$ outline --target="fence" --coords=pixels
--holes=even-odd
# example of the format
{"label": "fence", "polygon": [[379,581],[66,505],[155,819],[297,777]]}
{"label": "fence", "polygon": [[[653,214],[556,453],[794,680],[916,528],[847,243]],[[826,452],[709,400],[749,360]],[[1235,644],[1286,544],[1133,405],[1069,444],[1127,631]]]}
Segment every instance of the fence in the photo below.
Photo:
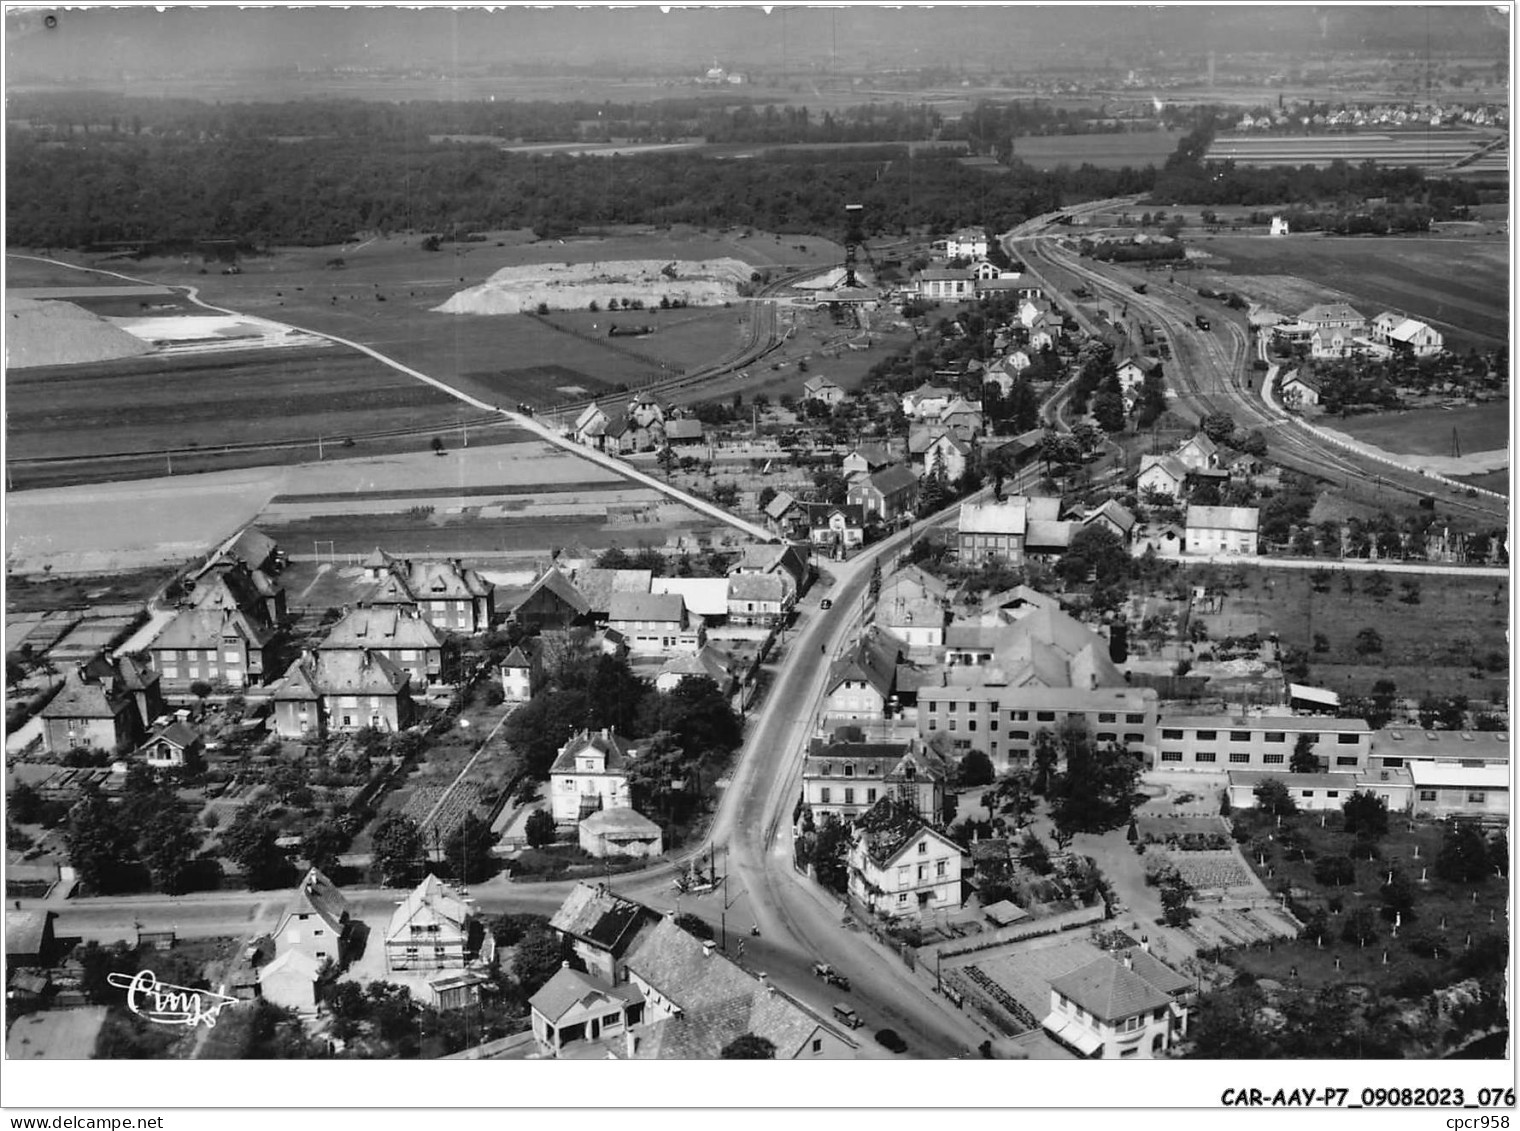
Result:
{"label": "fence", "polygon": [[1106,919],[1107,907],[1100,902],[1088,907],[1084,907],[1000,929],[987,936],[979,936],[977,942],[964,946],[942,946],[934,948],[940,959],[974,953],[1033,938],[1048,936],[1079,928]]}

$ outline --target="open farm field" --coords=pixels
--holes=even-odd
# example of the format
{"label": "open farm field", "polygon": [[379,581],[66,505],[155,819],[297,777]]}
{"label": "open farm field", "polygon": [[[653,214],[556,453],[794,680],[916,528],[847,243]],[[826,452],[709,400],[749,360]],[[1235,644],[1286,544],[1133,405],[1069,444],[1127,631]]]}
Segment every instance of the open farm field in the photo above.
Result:
{"label": "open farm field", "polygon": [[[1190,239],[1190,245],[1208,252],[1207,270],[1227,276],[1293,276],[1355,297],[1363,314],[1370,318],[1385,309],[1397,309],[1442,330],[1449,349],[1492,348],[1509,340],[1509,249],[1507,241],[1418,237],[1328,237],[1309,234],[1278,239],[1223,236]],[[1298,310],[1282,310],[1291,317]]]}
{"label": "open farm field", "polygon": [[1468,476],[1458,476],[1454,477],[1476,488],[1489,490],[1506,495],[1510,494],[1511,482],[1511,472],[1509,468],[1501,470]]}
{"label": "open farm field", "polygon": [[6,373],[8,453],[13,458],[151,451],[327,436],[444,424],[460,420],[466,407],[445,394],[352,351],[323,350],[281,351],[274,355],[252,352],[172,358],[150,356],[78,365],[11,370]]}
{"label": "open farm field", "polygon": [[[690,308],[675,310],[643,310],[591,313],[587,311],[552,312],[546,319],[554,326],[604,345],[611,355],[621,354],[637,361],[658,360],[661,374],[675,374],[706,365],[736,351],[747,339],[748,329],[754,317],[754,308],[749,302],[739,302],[728,308]],[[608,331],[614,324],[621,327],[652,326],[656,332],[647,335],[610,337]]]}
{"label": "open farm field", "polygon": [[[1335,575],[1328,592],[1313,593],[1310,570],[1236,567],[1249,581],[1243,590],[1230,590],[1221,613],[1202,616],[1212,639],[1278,632],[1283,647],[1299,647],[1309,653],[1310,675],[1306,682],[1345,694],[1367,695],[1378,678],[1393,679],[1401,696],[1465,694],[1472,698],[1506,702],[1509,679],[1505,670],[1474,677],[1474,660],[1509,653],[1507,634],[1509,583],[1490,577],[1427,575],[1420,577],[1420,602],[1403,604],[1396,579],[1388,596],[1380,601],[1363,592],[1368,573],[1336,570],[1333,560],[1325,564]],[[1382,636],[1383,652],[1363,657],[1354,650],[1358,632],[1371,626]],[[1317,632],[1328,638],[1329,650],[1320,654],[1311,650]]]}
{"label": "open farm field", "polygon": [[1014,158],[1042,171],[1064,164],[1076,167],[1087,163],[1099,168],[1159,166],[1175,151],[1182,133],[1167,131],[1147,131],[1115,134],[1082,134],[1020,137],[1013,140]]}
{"label": "open farm field", "polygon": [[1510,404],[1467,405],[1446,409],[1436,407],[1357,415],[1325,421],[1327,426],[1395,453],[1450,456],[1454,429],[1464,454],[1508,449],[1510,437]]}
{"label": "open farm field", "polygon": [[1406,130],[1301,136],[1266,134],[1220,134],[1206,152],[1206,160],[1232,161],[1240,165],[1295,168],[1305,165],[1325,166],[1337,159],[1356,164],[1368,161],[1399,167],[1411,166],[1434,171],[1471,155],[1493,140],[1492,134],[1460,129],[1420,131]]}

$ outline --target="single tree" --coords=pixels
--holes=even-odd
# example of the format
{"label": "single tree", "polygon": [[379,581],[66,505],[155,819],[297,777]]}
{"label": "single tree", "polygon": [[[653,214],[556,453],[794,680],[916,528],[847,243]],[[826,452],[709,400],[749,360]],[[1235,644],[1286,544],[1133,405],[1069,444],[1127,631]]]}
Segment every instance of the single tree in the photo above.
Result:
{"label": "single tree", "polygon": [[551,929],[539,928],[530,931],[521,939],[513,956],[512,973],[519,986],[519,992],[525,997],[530,997],[545,985],[561,967],[564,956],[564,949],[559,936]]}
{"label": "single tree", "polygon": [[156,889],[166,894],[177,895],[187,890],[202,836],[191,814],[177,804],[165,804],[142,826],[137,847],[144,863],[148,868]]}
{"label": "single tree", "polygon": [[1381,653],[1383,649],[1383,640],[1380,633],[1374,627],[1368,626],[1361,629],[1357,634],[1354,647],[1358,655],[1365,656]]}
{"label": "single tree", "polygon": [[537,809],[528,818],[524,827],[525,836],[531,848],[541,848],[554,843],[556,836],[556,825],[552,816],[547,809]]}
{"label": "single tree", "polygon": [[986,753],[972,749],[962,758],[957,769],[959,784],[964,787],[973,787],[991,784],[994,780],[995,774],[993,763]]}
{"label": "single tree", "polygon": [[277,886],[285,881],[288,864],[277,845],[280,828],[260,809],[244,806],[220,836],[219,845],[221,854],[236,863],[246,876],[251,887],[257,890]]}
{"label": "single tree", "polygon": [[383,884],[387,886],[408,886],[419,878],[424,846],[422,834],[415,820],[398,813],[386,818],[375,829],[373,840],[373,859],[381,874]]}
{"label": "single tree", "polygon": [[1436,874],[1450,883],[1478,883],[1492,875],[1488,853],[1488,846],[1477,826],[1470,821],[1453,821],[1448,829],[1435,863]]}
{"label": "single tree", "polygon": [[348,847],[350,839],[340,824],[334,820],[324,820],[312,826],[302,837],[300,853],[310,865],[328,874],[337,867],[339,855]]}
{"label": "single tree", "polygon": [[770,1040],[750,1033],[744,1033],[725,1046],[720,1053],[720,1059],[775,1059],[775,1046]]}
{"label": "single tree", "polygon": [[43,817],[44,803],[39,792],[28,782],[19,782],[10,792],[8,800],[8,817],[19,824],[35,824]]}
{"label": "single tree", "polygon": [[1187,927],[1194,915],[1191,900],[1195,892],[1193,887],[1176,871],[1162,879],[1159,888],[1159,895],[1163,910],[1163,918],[1168,926],[1177,927]]}
{"label": "single tree", "polygon": [[452,876],[466,885],[478,883],[495,874],[497,866],[491,850],[496,839],[489,824],[472,812],[467,814],[444,841],[444,854]]}
{"label": "single tree", "polygon": [[1313,873],[1316,881],[1323,885],[1339,888],[1355,882],[1355,862],[1347,856],[1322,856],[1315,862]]}
{"label": "single tree", "polygon": [[1363,839],[1376,840],[1387,834],[1388,828],[1388,812],[1386,800],[1369,790],[1353,792],[1342,805],[1343,827],[1346,832]]}
{"label": "single tree", "polygon": [[1296,803],[1285,783],[1276,777],[1269,777],[1264,779],[1254,788],[1253,792],[1258,808],[1271,815],[1285,817],[1293,815],[1297,810]]}
{"label": "single tree", "polygon": [[115,808],[98,790],[89,790],[71,810],[65,837],[70,863],[81,881],[94,892],[108,893],[119,890],[136,858],[134,839],[131,832],[122,826]]}
{"label": "single tree", "polygon": [[1308,732],[1301,732],[1295,742],[1295,747],[1290,759],[1289,768],[1292,773],[1317,773],[1320,769],[1320,761],[1314,750],[1315,745],[1314,736]]}

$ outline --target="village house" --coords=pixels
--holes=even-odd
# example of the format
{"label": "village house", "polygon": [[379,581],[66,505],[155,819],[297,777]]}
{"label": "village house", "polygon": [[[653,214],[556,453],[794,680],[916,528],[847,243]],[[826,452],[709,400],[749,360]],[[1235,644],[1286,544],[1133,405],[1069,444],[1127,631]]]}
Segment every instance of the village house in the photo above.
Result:
{"label": "village house", "polygon": [[848,478],[858,473],[873,473],[886,467],[894,462],[886,444],[878,443],[865,443],[857,446],[845,457],[840,466],[840,472]]}
{"label": "village house", "polygon": [[741,573],[729,576],[728,601],[728,624],[735,626],[769,628],[785,622],[795,602],[795,590],[789,590],[786,578],[778,573]]}
{"label": "village house", "polygon": [[1222,507],[1189,505],[1186,512],[1184,552],[1188,554],[1223,554],[1256,555],[1258,551],[1258,531],[1259,513],[1256,507]]}
{"label": "village house", "polygon": [[509,614],[512,620],[533,630],[542,630],[548,628],[565,628],[591,620],[591,610],[587,599],[557,566],[551,566],[535,583]]}
{"label": "village house", "polygon": [[652,595],[677,595],[681,597],[688,616],[701,621],[706,628],[725,625],[728,614],[728,598],[730,582],[727,577],[678,577],[652,577],[649,590]]}
{"label": "village house", "polygon": [[579,414],[571,429],[571,438],[577,443],[600,450],[603,446],[606,428],[609,422],[609,415],[593,402]]}
{"label": "village house", "polygon": [[611,597],[607,626],[622,635],[632,655],[662,655],[677,651],[696,652],[705,640],[705,628],[701,617],[689,614],[682,596],[678,593],[662,594],[623,592],[614,592]]}
{"label": "village house", "polygon": [[463,969],[466,965],[473,914],[464,898],[451,886],[430,873],[399,905],[390,920],[384,936],[386,967],[390,971]]}
{"label": "village house", "polygon": [[412,725],[414,710],[409,673],[381,654],[365,651],[309,652],[294,662],[270,692],[273,708],[270,727],[283,738],[320,738],[327,734],[371,728],[393,733]]}
{"label": "village house", "polygon": [[1070,546],[1071,539],[1082,524],[1075,520],[1063,520],[1035,518],[1032,509],[1028,518],[1024,543],[1024,554],[1027,559],[1052,562],[1066,553]]}
{"label": "village house", "polygon": [[650,593],[654,573],[648,569],[609,569],[581,566],[572,573],[571,580],[587,604],[591,621],[597,624],[605,624],[610,614],[614,593],[628,593],[646,595]]}
{"label": "village house", "polygon": [[314,1017],[318,1011],[322,965],[301,950],[290,950],[280,954],[257,971],[258,996],[276,1006],[291,1010],[304,1017]]}
{"label": "village house", "polygon": [[261,570],[251,570],[230,553],[212,559],[198,572],[185,579],[184,586],[187,591],[179,603],[185,607],[211,612],[238,610],[270,627],[278,627],[287,615],[284,589],[268,574]]}
{"label": "village house", "polygon": [[958,515],[957,542],[959,560],[965,565],[997,559],[1016,565],[1023,561],[1028,519],[1028,498],[1014,496],[1002,500],[963,504]]}
{"label": "village house", "polygon": [[1137,392],[1143,385],[1147,376],[1159,369],[1160,363],[1156,359],[1142,356],[1131,356],[1119,365],[1116,372],[1121,389],[1127,396]]}
{"label": "village house", "polygon": [[902,407],[904,415],[913,420],[937,420],[940,414],[955,397],[954,389],[938,386],[926,382],[903,396]]}
{"label": "village house", "polygon": [[[778,1060],[850,1058],[855,1047],[799,1004],[776,989],[764,975],[751,975],[717,951],[716,942],[701,940],[641,905],[605,907],[592,903],[577,888],[550,923],[566,935],[589,969],[584,975],[567,964],[530,1000],[534,1038],[542,1054],[569,1059],[714,1060],[739,1036],[750,1034],[771,1042]],[[581,904],[571,929],[564,928],[566,906]]]}
{"label": "village house", "polygon": [[825,686],[825,696],[821,712],[826,727],[842,723],[886,719],[895,688],[896,670],[902,653],[895,640],[879,631],[869,630],[844,654],[833,661]]}
{"label": "village house", "polygon": [[197,765],[203,756],[204,744],[200,735],[183,720],[176,719],[155,729],[139,751],[148,765],[157,769],[181,770]]}
{"label": "village house", "polygon": [[806,590],[811,570],[806,550],[796,545],[752,544],[744,545],[739,559],[729,567],[728,574],[731,579],[746,574],[774,574],[781,577],[788,590],[789,596],[793,601]]}
{"label": "village house", "polygon": [[808,503],[808,515],[809,539],[813,546],[828,550],[836,556],[842,556],[845,551],[858,548],[864,544],[865,526],[864,513],[860,505],[854,504],[835,505],[824,503]]}
{"label": "village house", "polygon": [[938,422],[957,438],[965,442],[974,441],[984,430],[981,404],[967,401],[963,398],[956,398],[941,411]]}
{"label": "village house", "polygon": [[507,703],[523,703],[529,701],[541,688],[543,682],[542,641],[537,637],[526,638],[515,645],[502,661],[499,671],[502,689]]}
{"label": "village house", "polygon": [[958,845],[926,822],[916,809],[892,796],[884,796],[855,822],[848,858],[850,895],[872,911],[891,920],[957,910],[962,903],[961,880],[962,852]]}
{"label": "village house", "polygon": [[665,439],[668,446],[673,448],[699,446],[705,441],[705,434],[702,422],[697,418],[672,419],[665,423]]}
{"label": "village house", "polygon": [[1393,312],[1384,312],[1373,319],[1370,329],[1372,340],[1397,352],[1405,352],[1416,357],[1435,356],[1443,351],[1443,338],[1441,334],[1425,323]]}
{"label": "village house", "polygon": [[73,749],[97,749],[111,752],[135,743],[162,711],[158,674],[126,656],[113,662],[100,655],[88,663],[77,665],[67,673],[62,686],[40,712],[44,750],[50,754],[61,754]]}
{"label": "village house", "polygon": [[627,766],[638,750],[611,730],[582,730],[570,739],[560,750],[550,769],[550,811],[558,826],[569,828],[596,811],[630,806]]}
{"label": "village house", "polygon": [[178,613],[149,646],[149,654],[165,691],[186,692],[193,682],[206,682],[215,687],[238,689],[261,684],[273,655],[274,629],[239,610],[204,610],[187,609]]}
{"label": "village house", "polygon": [[340,967],[349,959],[353,941],[353,924],[348,903],[340,889],[320,870],[313,866],[300,881],[283,911],[272,936],[277,956],[299,951],[319,966],[327,960]]}
{"label": "village house", "polygon": [[489,628],[495,616],[494,585],[480,577],[475,570],[464,567],[460,559],[432,561],[403,561],[395,565],[367,597],[365,603],[376,607],[413,606],[437,629],[469,635],[480,633]]}
{"label": "village house", "polygon": [[883,797],[891,797],[908,810],[927,820],[937,820],[942,812],[950,770],[942,757],[918,740],[871,742],[859,728],[841,727],[831,738],[815,737],[804,760],[802,779],[803,799],[817,822],[830,812],[849,823]]}
{"label": "village house", "polygon": [[1179,502],[1184,496],[1184,489],[1188,475],[1188,468],[1173,454],[1147,454],[1141,456],[1140,469],[1136,482],[1137,491],[1142,497],[1148,493],[1154,493]]}
{"label": "village house", "polygon": [[1295,369],[1282,378],[1278,384],[1279,398],[1284,408],[1293,409],[1319,405],[1321,401],[1321,381],[1316,377]]}
{"label": "village house", "polygon": [[372,652],[385,657],[410,675],[412,688],[419,690],[443,682],[442,659],[442,643],[432,625],[414,606],[394,605],[381,607],[361,607],[348,612],[328,630],[327,636],[317,645],[318,652]]}
{"label": "village house", "polygon": [[1161,1059],[1186,1036],[1188,1011],[1184,998],[1193,983],[1143,950],[1135,947],[1117,958],[1109,954],[1051,981],[1051,1008],[1041,1026],[1059,1042],[1092,1059]]}
{"label": "village house", "polygon": [[875,605],[874,624],[888,633],[910,651],[937,647],[943,644],[945,627],[950,618],[948,586],[942,581],[914,565],[894,573],[884,581]]}
{"label": "village house", "polygon": [[803,383],[803,395],[805,400],[812,401],[832,407],[846,399],[846,392],[843,387],[831,379],[821,375],[815,375]]}
{"label": "village house", "polygon": [[910,434],[910,459],[921,466],[920,477],[925,477],[939,473],[947,482],[954,483],[960,480],[966,471],[972,450],[971,446],[948,431],[940,428]]}
{"label": "village house", "polygon": [[946,239],[946,256],[951,259],[967,258],[972,260],[985,259],[989,251],[989,241],[985,232],[979,229],[969,227],[958,230]]}
{"label": "village house", "polygon": [[1101,525],[1119,536],[1125,545],[1129,545],[1136,523],[1136,517],[1115,500],[1109,499],[1101,506],[1088,513],[1081,521],[1084,526]]}
{"label": "village house", "polygon": [[559,934],[589,975],[605,983],[613,983],[618,979],[621,962],[640,933],[657,923],[661,917],[659,913],[637,902],[618,896],[605,884],[580,881],[550,919],[549,927]]}
{"label": "village house", "polygon": [[1198,471],[1218,467],[1220,460],[1219,446],[1205,434],[1200,432],[1190,437],[1176,448],[1173,454],[1179,462],[1191,471]]}
{"label": "village house", "polygon": [[919,479],[907,465],[895,464],[871,473],[860,473],[849,483],[846,500],[848,504],[860,507],[867,516],[873,515],[883,522],[890,522],[902,514],[909,513],[916,507],[919,490]]}
{"label": "village house", "polygon": [[710,678],[725,698],[733,696],[738,681],[734,674],[734,661],[728,653],[709,642],[695,653],[681,653],[673,656],[662,666],[654,681],[656,690],[663,692],[672,691],[686,680],[696,678]]}
{"label": "village house", "polygon": [[800,526],[805,522],[805,506],[787,491],[777,491],[763,509],[766,528],[781,537],[792,538],[798,535]]}
{"label": "village house", "polygon": [[663,835],[660,826],[628,806],[599,811],[588,816],[578,824],[578,841],[583,851],[596,858],[619,857],[652,858],[664,854]]}

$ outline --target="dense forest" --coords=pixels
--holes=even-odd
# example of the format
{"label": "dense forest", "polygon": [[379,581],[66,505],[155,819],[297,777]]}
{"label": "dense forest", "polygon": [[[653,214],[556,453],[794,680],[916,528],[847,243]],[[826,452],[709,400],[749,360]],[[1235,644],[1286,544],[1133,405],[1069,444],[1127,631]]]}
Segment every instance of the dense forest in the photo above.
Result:
{"label": "dense forest", "polygon": [[234,239],[255,245],[338,243],[359,232],[412,230],[436,232],[527,227],[548,238],[587,226],[626,224],[744,225],[785,232],[836,232],[846,203],[865,204],[868,236],[922,226],[939,233],[972,224],[1002,230],[1069,201],[1145,191],[1152,171],[1080,169],[1038,173],[1021,167],[995,176],[934,153],[908,156],[904,148],[776,154],[745,161],[716,160],[689,153],[587,159],[505,153],[491,145],[350,139],[292,144],[269,140],[193,141],[143,136],[53,145],[13,135],[8,155],[7,236],[13,245],[36,247],[84,246],[115,242],[174,244],[214,238]]}

